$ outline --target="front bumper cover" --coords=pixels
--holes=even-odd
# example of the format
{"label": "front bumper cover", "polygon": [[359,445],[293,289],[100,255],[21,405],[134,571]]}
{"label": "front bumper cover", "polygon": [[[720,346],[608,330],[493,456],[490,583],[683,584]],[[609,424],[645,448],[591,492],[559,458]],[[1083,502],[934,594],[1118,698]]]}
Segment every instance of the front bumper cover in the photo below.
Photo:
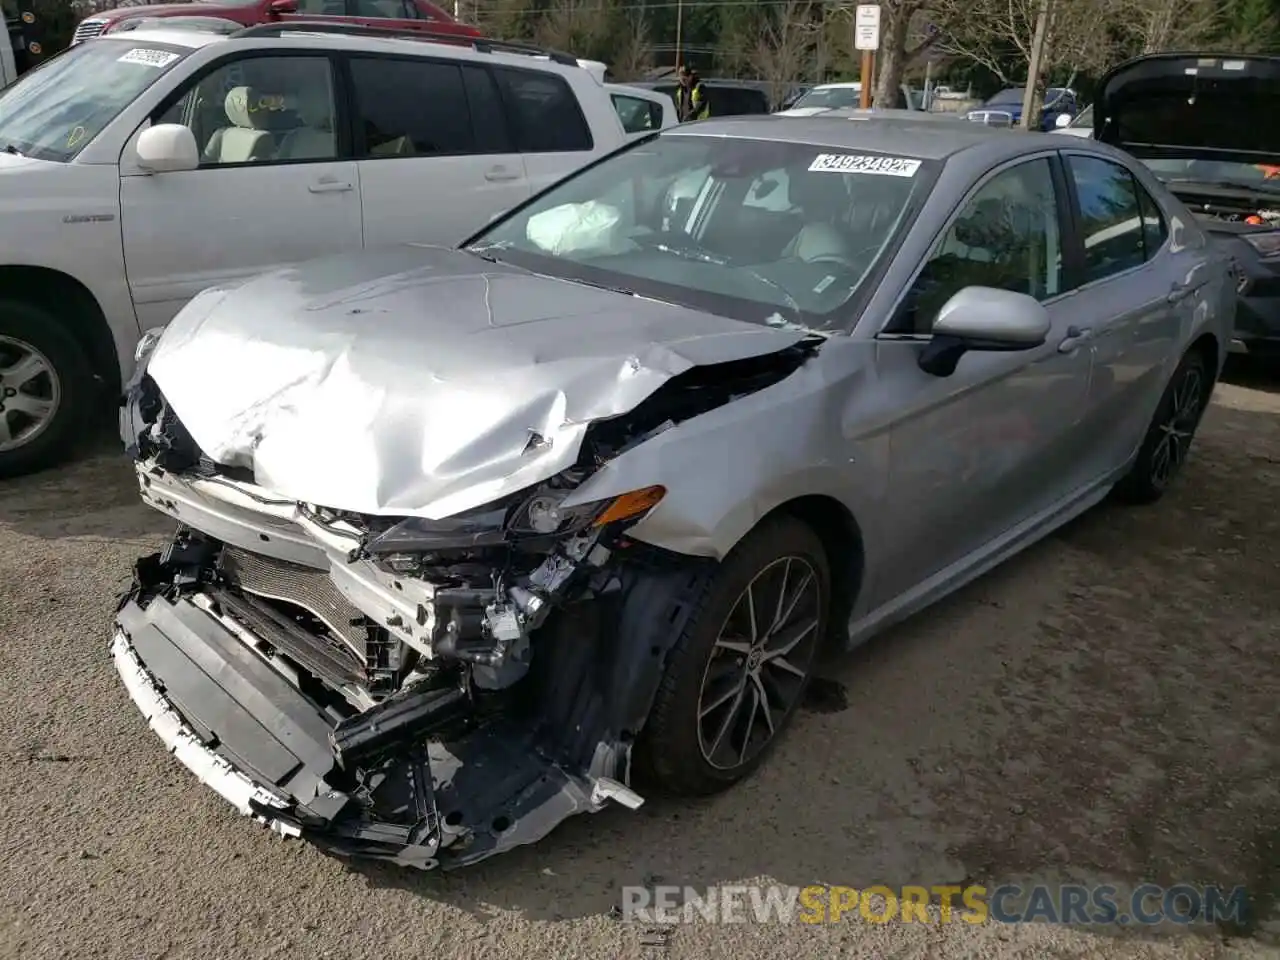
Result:
{"label": "front bumper cover", "polygon": [[329,736],[337,722],[209,611],[188,599],[155,598],[145,607],[127,598],[119,611],[110,653],[129,695],[169,751],[202,781],[241,812],[286,837],[301,837],[337,855],[385,860],[422,869],[462,867],[519,845],[535,842],[572,814],[599,811],[611,799],[633,808],[643,802],[630,789],[601,771],[616,769],[619,758],[602,748],[589,769],[573,775],[545,756],[529,728],[498,717],[450,743],[429,741],[367,773],[343,790],[331,785],[336,769]]}

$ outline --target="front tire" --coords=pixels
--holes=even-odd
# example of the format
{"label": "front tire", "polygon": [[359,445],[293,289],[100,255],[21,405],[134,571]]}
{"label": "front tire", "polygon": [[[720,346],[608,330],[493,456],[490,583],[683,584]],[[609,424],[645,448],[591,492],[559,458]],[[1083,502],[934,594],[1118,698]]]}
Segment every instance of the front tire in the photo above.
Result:
{"label": "front tire", "polygon": [[1185,462],[1196,430],[1209,401],[1214,380],[1204,356],[1199,350],[1191,350],[1183,357],[1166,387],[1133,466],[1116,485],[1114,492],[1119,500],[1133,504],[1148,504],[1159,500],[1167,490]]}
{"label": "front tire", "polygon": [[81,437],[91,408],[94,383],[84,354],[56,317],[39,307],[16,300],[0,300],[0,478],[20,476],[57,464],[70,454]]}
{"label": "front tire", "polygon": [[667,793],[689,796],[710,795],[726,789],[749,775],[763,760],[791,720],[804,695],[817,653],[827,630],[830,605],[830,567],[820,540],[807,525],[790,516],[777,516],[758,527],[728,555],[710,581],[698,611],[673,646],[655,701],[637,747],[640,769]]}

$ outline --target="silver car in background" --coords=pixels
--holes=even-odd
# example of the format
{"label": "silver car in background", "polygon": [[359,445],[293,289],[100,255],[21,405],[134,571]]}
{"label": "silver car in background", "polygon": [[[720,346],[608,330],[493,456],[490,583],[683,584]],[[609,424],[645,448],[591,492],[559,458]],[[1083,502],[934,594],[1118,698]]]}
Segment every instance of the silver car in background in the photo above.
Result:
{"label": "silver car in background", "polygon": [[1224,358],[1235,296],[1226,266],[1191,216],[1139,162],[1103,144],[907,118],[770,117],[713,120],[664,130],[581,171],[499,219],[459,249],[407,245],[315,261],[200,295],[158,336],[144,338],[121,422],[144,500],[180,523],[165,551],[141,558],[117,616],[112,656],[130,695],[174,755],[245,814],[333,851],[427,868],[461,866],[542,837],[565,817],[616,802],[635,808],[649,789],[694,796],[728,788],[760,763],[795,713],[824,644],[851,646],[954,590],[1114,492],[1137,503],[1159,499],[1182,463]]}

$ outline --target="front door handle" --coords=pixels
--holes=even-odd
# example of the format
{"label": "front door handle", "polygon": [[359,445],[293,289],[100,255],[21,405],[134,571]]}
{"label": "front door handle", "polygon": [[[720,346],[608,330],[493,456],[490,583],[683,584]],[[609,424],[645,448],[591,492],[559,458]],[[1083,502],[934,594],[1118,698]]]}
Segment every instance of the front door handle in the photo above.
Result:
{"label": "front door handle", "polygon": [[1063,340],[1058,344],[1058,353],[1070,353],[1092,338],[1093,333],[1091,328],[1082,328],[1075,326],[1070,326]]}
{"label": "front door handle", "polygon": [[519,173],[512,169],[505,167],[500,166],[491,168],[485,172],[485,179],[492,182],[509,181],[515,180],[519,178]]}
{"label": "front door handle", "polygon": [[310,184],[308,188],[311,193],[318,193],[346,192],[353,190],[353,183],[346,181],[342,181],[332,177],[324,177]]}

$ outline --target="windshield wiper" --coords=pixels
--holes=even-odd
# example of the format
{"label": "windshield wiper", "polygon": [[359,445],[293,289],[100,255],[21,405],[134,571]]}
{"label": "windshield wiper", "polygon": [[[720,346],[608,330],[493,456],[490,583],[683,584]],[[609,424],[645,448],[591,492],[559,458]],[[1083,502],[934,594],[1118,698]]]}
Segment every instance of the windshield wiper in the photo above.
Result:
{"label": "windshield wiper", "polygon": [[499,258],[489,251],[507,249],[512,244],[508,241],[504,241],[486,244],[478,244],[465,247],[464,250],[469,253],[482,259],[492,263],[497,263],[501,262]]}
{"label": "windshield wiper", "polygon": [[6,144],[1,149],[6,153],[20,157],[26,156],[18,150],[13,144]]}
{"label": "windshield wiper", "polygon": [[730,259],[712,252],[692,241],[676,244],[667,242],[661,235],[640,234],[628,237],[633,243],[684,259],[720,266],[730,266]]}

